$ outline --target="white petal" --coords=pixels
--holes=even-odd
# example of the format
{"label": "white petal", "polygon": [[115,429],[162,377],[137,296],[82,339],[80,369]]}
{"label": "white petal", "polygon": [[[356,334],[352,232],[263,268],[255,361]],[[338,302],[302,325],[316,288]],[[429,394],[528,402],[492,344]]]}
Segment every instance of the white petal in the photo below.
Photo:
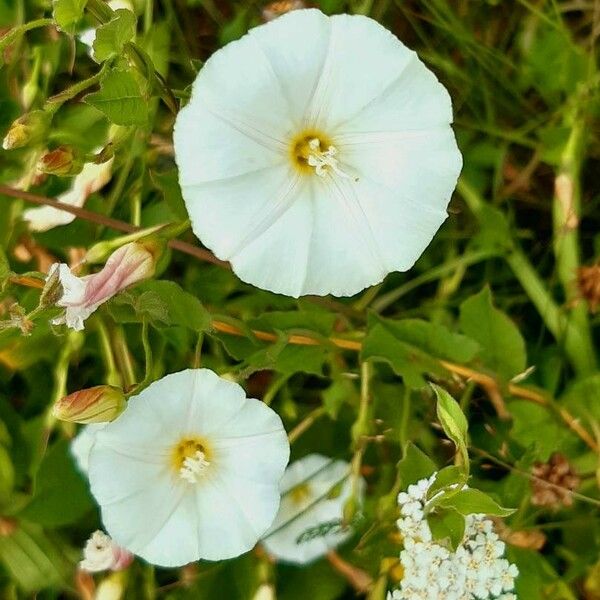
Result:
{"label": "white petal", "polygon": [[[281,482],[282,498],[280,509],[275,520],[263,542],[267,551],[279,560],[299,564],[306,564],[322,556],[329,550],[336,547],[348,539],[352,534],[352,530],[336,531],[307,540],[302,539],[302,535],[323,524],[333,524],[341,521],[345,504],[351,493],[351,484],[348,479],[349,464],[343,461],[335,461],[322,455],[312,454],[292,463],[288,468]],[[308,495],[299,502],[289,492],[299,485],[306,485]],[[340,494],[335,497],[329,497],[329,492],[341,484]],[[361,480],[361,495],[363,485]]]}
{"label": "white petal", "polygon": [[268,218],[278,214],[275,209],[283,201],[279,199],[289,187],[292,176],[288,165],[283,164],[276,166],[269,166],[224,180],[183,186],[183,191],[186,197],[188,211],[196,233],[213,252],[223,260],[229,260],[236,250],[243,249],[255,236],[256,228],[268,226]]}
{"label": "white petal", "polygon": [[278,18],[263,27],[251,30],[250,34],[262,49],[273,70],[283,94],[289,104],[294,121],[298,124],[302,121],[318,83],[330,46],[331,28],[330,19],[318,10],[302,10]]}
{"label": "white petal", "polygon": [[434,129],[449,125],[452,121],[452,109],[450,96],[447,91],[430,70],[411,52],[411,59],[395,80],[380,94],[376,96],[351,118],[344,121],[339,127],[339,132],[343,136],[353,133],[384,132],[405,132]]}
{"label": "white petal", "polygon": [[250,550],[273,521],[279,505],[280,497],[277,485],[249,484],[236,478],[218,476],[198,485],[196,501],[199,516],[198,527],[199,552],[202,557],[209,560],[220,560],[234,557]]}
{"label": "white petal", "polygon": [[375,234],[374,239],[388,271],[404,271],[409,269],[426,248],[441,225],[447,217],[446,209],[462,166],[462,161],[451,129],[445,128],[424,133],[404,139],[352,145],[344,149],[349,164],[359,172],[359,180],[353,184],[366,220]]}
{"label": "white petal", "polygon": [[[210,112],[206,106],[193,97],[189,104],[179,112],[174,131],[175,154],[182,188],[196,184],[224,180],[281,164],[287,159],[287,148],[276,141],[264,136],[259,130],[226,120]],[[195,198],[186,196],[186,200],[193,205]],[[189,208],[193,220],[195,211]]]}
{"label": "white petal", "polygon": [[87,474],[89,465],[89,456],[92,448],[95,442],[96,433],[105,427],[105,423],[100,423],[98,424],[92,424],[82,427],[71,443],[70,448],[71,453],[74,458],[79,469],[82,473]]}
{"label": "white petal", "polygon": [[[256,482],[275,481],[279,483],[289,459],[289,443],[279,416],[262,402],[254,399],[246,399],[242,408],[232,419],[218,430],[218,436],[213,445],[215,456],[215,465],[219,473],[224,473],[232,479],[238,479],[247,482]],[[274,512],[270,519],[274,519]]]}
{"label": "white petal", "polygon": [[[322,69],[321,77],[308,110],[311,119],[315,120],[323,129],[336,131],[339,125],[354,117],[362,109],[386,91],[402,74],[415,55],[390,32],[374,20],[360,15],[336,15],[330,19],[331,29],[328,55]],[[316,37],[317,31],[308,31],[307,36]]]}
{"label": "white petal", "polygon": [[[29,226],[32,231],[43,232],[57,226],[69,224],[75,219],[75,215],[49,206],[42,206],[28,209],[23,212],[23,219],[29,223]],[[56,197],[56,200],[64,204],[81,208],[86,200],[80,190],[72,189]]]}

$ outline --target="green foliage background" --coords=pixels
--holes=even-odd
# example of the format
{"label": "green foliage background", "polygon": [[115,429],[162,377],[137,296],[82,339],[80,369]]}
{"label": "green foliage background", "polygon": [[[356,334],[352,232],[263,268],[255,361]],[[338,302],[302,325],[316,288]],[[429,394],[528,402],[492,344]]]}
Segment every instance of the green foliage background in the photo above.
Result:
{"label": "green foliage background", "polygon": [[[325,13],[351,12],[371,15],[413,48],[449,89],[453,100],[457,134],[465,165],[446,223],[414,268],[350,299],[318,298],[288,299],[243,284],[225,267],[170,249],[156,278],[116,297],[88,320],[83,334],[49,326],[49,311],[38,309],[40,273],[53,258],[66,261],[72,249],[86,249],[119,233],[85,218],[41,234],[29,234],[21,212],[31,205],[18,193],[0,187],[0,275],[2,279],[0,349],[0,598],[87,598],[73,577],[83,542],[100,523],[97,509],[67,450],[75,427],[51,419],[51,403],[69,392],[106,382],[127,387],[197,364],[232,376],[281,415],[292,440],[292,460],[314,451],[348,460],[367,478],[368,492],[354,539],[339,550],[342,558],[374,580],[367,594],[373,600],[384,598],[390,561],[401,549],[394,537],[395,495],[421,471],[456,464],[463,467],[447,474],[458,481],[470,466],[470,484],[501,505],[517,509],[504,521],[514,532],[541,532],[547,537],[542,550],[511,546],[508,555],[520,568],[516,591],[522,600],[600,599],[600,535],[598,478],[600,435],[600,376],[595,349],[599,320],[577,285],[577,268],[594,264],[600,253],[600,165],[597,39],[600,34],[599,1],[503,0],[322,0],[316,3]],[[40,109],[53,116],[49,129],[25,148],[0,152],[0,185],[13,187],[18,180],[37,195],[54,198],[68,187],[70,178],[51,176],[40,182],[31,175],[43,150],[69,144],[80,157],[93,152],[113,126],[114,175],[111,184],[90,198],[85,208],[138,227],[182,222],[187,218],[178,187],[171,143],[174,112],[189,97],[190,83],[211,53],[261,22],[263,5],[252,0],[135,0],[137,20],[125,11],[113,13],[99,0],[0,0],[0,134],[25,112]],[[261,581],[274,581],[280,600],[352,598],[355,594],[348,580],[325,559],[305,568],[269,564],[259,551],[231,561],[177,570],[154,569],[138,562],[121,578],[127,598],[251,599]],[[582,479],[572,508],[540,509],[531,505],[531,466],[556,451],[565,454]],[[100,22],[94,62],[73,34]],[[568,211],[553,189],[559,175],[574,184]],[[437,405],[430,381],[456,398],[462,411]],[[197,245],[189,230],[180,239]]]}

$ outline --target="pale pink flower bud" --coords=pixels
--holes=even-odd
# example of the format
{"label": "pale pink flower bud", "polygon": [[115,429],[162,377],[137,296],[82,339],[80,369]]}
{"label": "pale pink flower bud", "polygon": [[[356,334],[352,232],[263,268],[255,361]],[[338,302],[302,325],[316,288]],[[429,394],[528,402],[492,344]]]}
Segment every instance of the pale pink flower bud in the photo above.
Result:
{"label": "pale pink flower bud", "polygon": [[110,422],[118,417],[126,407],[126,400],[123,391],[119,388],[107,385],[102,385],[77,391],[62,398],[55,403],[53,409],[54,416],[61,420],[85,424]]}
{"label": "pale pink flower bud", "polygon": [[103,269],[97,273],[79,278],[74,275],[65,263],[52,265],[48,274],[48,279],[53,278],[58,271],[58,278],[63,290],[62,295],[55,305],[66,308],[64,315],[53,320],[54,324],[65,324],[70,328],[81,331],[84,327],[84,321],[102,304],[127,287],[150,277],[155,273],[156,255],[142,243],[133,242],[123,246],[115,251],[108,259]]}
{"label": "pale pink flower bud", "polygon": [[79,564],[80,569],[87,572],[94,573],[108,570],[115,571],[123,570],[129,566],[133,560],[133,554],[116,544],[108,535],[97,529],[87,541],[83,551],[83,559]]}

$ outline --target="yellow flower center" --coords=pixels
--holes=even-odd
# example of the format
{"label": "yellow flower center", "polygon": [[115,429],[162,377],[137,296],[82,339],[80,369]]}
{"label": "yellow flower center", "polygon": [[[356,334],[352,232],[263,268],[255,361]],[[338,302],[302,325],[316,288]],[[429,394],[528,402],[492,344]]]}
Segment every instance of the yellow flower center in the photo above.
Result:
{"label": "yellow flower center", "polygon": [[339,167],[338,150],[329,137],[316,130],[306,130],[292,140],[290,147],[290,152],[292,163],[301,173],[311,175],[315,174],[320,177],[324,177],[336,174],[342,177],[351,177]]}
{"label": "yellow flower center", "polygon": [[196,483],[205,473],[210,464],[211,453],[205,441],[199,438],[187,438],[180,441],[174,448],[172,453],[171,462],[172,467],[178,474],[181,478],[189,483]]}
{"label": "yellow flower center", "polygon": [[289,493],[292,501],[295,505],[300,505],[310,498],[311,492],[309,485],[307,483],[303,483],[298,485],[291,489]]}

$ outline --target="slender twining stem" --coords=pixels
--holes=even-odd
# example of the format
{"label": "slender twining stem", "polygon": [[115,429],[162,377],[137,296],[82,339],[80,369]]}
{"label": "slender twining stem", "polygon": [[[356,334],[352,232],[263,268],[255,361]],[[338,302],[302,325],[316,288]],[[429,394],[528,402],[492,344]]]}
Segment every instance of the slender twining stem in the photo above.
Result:
{"label": "slender twining stem", "polygon": [[82,92],[96,85],[100,82],[106,71],[109,63],[105,62],[96,74],[71,86],[59,93],[49,98],[44,105],[44,110],[51,112],[56,112],[60,106],[78,95]]}
{"label": "slender twining stem", "polygon": [[297,425],[289,432],[288,437],[290,444],[292,444],[305,432],[321,417],[326,413],[324,407],[318,407],[312,411]]}
{"label": "slender twining stem", "polygon": [[[68,205],[47,197],[20,190],[4,185],[0,184],[0,195],[18,198],[36,204],[50,206],[59,210],[71,213],[77,217],[121,232],[130,233],[138,232],[142,229],[130,224],[86,209]],[[200,260],[212,263],[229,269],[229,263],[220,260],[207,250],[179,240],[170,240],[168,243],[169,247],[192,256]]]}
{"label": "slender twining stem", "polygon": [[0,38],[0,54],[12,43],[19,37],[28,31],[38,28],[54,25],[54,20],[51,18],[41,18],[18,26],[8,31],[5,35]]}

